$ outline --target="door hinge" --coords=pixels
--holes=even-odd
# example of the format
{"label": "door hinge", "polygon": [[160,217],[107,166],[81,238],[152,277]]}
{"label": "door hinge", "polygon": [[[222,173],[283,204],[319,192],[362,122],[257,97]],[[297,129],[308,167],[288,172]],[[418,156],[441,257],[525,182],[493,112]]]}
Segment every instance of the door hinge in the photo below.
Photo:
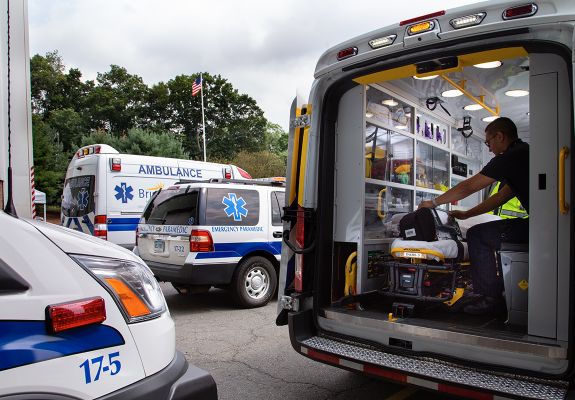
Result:
{"label": "door hinge", "polygon": [[311,115],[307,114],[294,118],[290,123],[290,127],[293,128],[302,128],[309,127],[311,124]]}

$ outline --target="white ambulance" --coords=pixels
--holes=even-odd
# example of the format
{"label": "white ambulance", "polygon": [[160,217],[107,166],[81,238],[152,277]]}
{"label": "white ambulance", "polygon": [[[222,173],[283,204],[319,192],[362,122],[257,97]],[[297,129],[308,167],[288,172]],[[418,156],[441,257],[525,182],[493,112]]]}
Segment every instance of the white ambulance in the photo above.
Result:
{"label": "white ambulance", "polygon": [[282,240],[282,218],[285,191],[284,183],[276,179],[271,181],[241,180],[216,180],[205,182],[178,184],[157,192],[145,208],[137,233],[137,245],[134,250],[148,265],[159,280],[170,282],[181,293],[195,292],[216,286],[230,289],[238,304],[244,307],[258,307],[266,304],[276,291]]}
{"label": "white ambulance", "polygon": [[[574,86],[575,33],[575,4],[574,0],[508,1],[483,2],[402,21],[349,40],[326,51],[318,61],[308,104],[293,105],[291,120],[284,233],[279,290],[278,325],[288,324],[291,343],[296,351],[316,361],[366,374],[455,396],[483,399],[507,398],[562,399],[573,395],[575,349],[575,285],[573,196]],[[464,314],[459,305],[473,298],[473,270],[483,265],[452,258],[445,250],[425,248],[427,241],[397,247],[399,214],[414,211],[423,200],[431,200],[477,174],[488,159],[489,142],[484,135],[487,124],[501,116],[509,117],[517,125],[519,138],[530,145],[529,167],[522,172],[529,176],[529,242],[523,245],[503,243],[497,253],[498,274],[504,283],[504,307],[482,315]],[[466,210],[483,201],[479,194],[448,207]]]}
{"label": "white ambulance", "polygon": [[188,363],[183,354],[175,349],[175,327],[159,285],[151,272],[141,259],[125,249],[66,228],[42,222],[18,219],[0,210],[0,398],[8,400],[25,399],[60,400],[85,399],[166,399],[217,399],[216,384],[208,373]]}
{"label": "white ambulance", "polygon": [[70,162],[65,179],[61,207],[61,225],[116,243],[131,250],[135,243],[135,231],[144,207],[155,191],[169,186],[181,180],[205,180],[216,178],[251,179],[250,175],[239,167],[229,164],[222,164],[180,159],[122,154],[110,146],[103,143],[80,148]]}

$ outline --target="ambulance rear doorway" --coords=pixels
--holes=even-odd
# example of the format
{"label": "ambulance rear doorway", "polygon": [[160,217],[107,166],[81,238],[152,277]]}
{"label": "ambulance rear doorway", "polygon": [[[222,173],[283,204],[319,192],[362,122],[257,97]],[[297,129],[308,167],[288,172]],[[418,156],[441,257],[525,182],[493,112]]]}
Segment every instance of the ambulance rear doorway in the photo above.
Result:
{"label": "ambulance rear doorway", "polygon": [[[334,248],[331,266],[331,302],[324,310],[328,328],[385,345],[416,348],[418,337],[448,337],[462,344],[471,344],[482,338],[484,346],[493,346],[496,340],[505,338],[506,342],[497,346],[525,355],[550,356],[559,345],[564,354],[568,338],[569,290],[569,222],[561,219],[558,207],[558,161],[562,146],[570,140],[572,105],[567,63],[560,55],[539,49],[513,46],[489,51],[465,52],[417,61],[411,64],[354,77],[355,86],[340,98],[335,135]],[[421,201],[431,199],[479,172],[492,156],[484,142],[484,127],[498,116],[507,116],[517,124],[519,137],[530,144],[530,243],[502,251],[501,274],[506,273],[505,294],[508,303],[515,303],[504,316],[472,316],[462,313],[454,297],[456,288],[468,293],[474,292],[468,264],[454,271],[428,270],[422,272],[417,267],[392,270],[387,266],[390,260],[399,260],[391,254],[391,244],[399,235],[399,221],[405,213],[415,210]],[[454,204],[443,206],[445,210],[468,209],[481,202],[489,194],[481,191]],[[418,284],[436,287],[423,298],[396,290]],[[447,66],[419,74],[417,68],[443,64]],[[445,301],[428,301],[431,297],[449,294]],[[414,262],[415,256],[398,261]],[[569,188],[570,174],[565,179]],[[451,274],[447,280],[442,274]]]}

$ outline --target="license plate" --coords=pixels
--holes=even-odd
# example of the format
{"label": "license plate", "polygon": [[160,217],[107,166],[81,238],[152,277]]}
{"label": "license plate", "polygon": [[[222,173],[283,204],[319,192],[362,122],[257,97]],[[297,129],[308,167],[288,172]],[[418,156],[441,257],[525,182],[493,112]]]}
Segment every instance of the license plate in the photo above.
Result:
{"label": "license plate", "polygon": [[155,240],[154,243],[154,252],[157,253],[163,253],[165,249],[165,242],[162,240]]}
{"label": "license plate", "polygon": [[412,258],[425,259],[425,255],[423,253],[415,252],[402,252],[401,255],[401,257],[408,258]]}

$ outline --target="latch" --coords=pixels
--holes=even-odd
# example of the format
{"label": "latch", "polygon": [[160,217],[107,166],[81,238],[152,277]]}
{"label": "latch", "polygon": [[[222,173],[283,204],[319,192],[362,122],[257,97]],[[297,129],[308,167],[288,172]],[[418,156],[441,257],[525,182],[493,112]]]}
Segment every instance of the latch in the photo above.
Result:
{"label": "latch", "polygon": [[290,123],[290,127],[293,128],[302,128],[309,127],[311,124],[311,115],[307,114],[294,118]]}
{"label": "latch", "polygon": [[282,295],[279,300],[281,309],[285,310],[298,312],[299,310],[299,298],[294,298],[290,296]]}

